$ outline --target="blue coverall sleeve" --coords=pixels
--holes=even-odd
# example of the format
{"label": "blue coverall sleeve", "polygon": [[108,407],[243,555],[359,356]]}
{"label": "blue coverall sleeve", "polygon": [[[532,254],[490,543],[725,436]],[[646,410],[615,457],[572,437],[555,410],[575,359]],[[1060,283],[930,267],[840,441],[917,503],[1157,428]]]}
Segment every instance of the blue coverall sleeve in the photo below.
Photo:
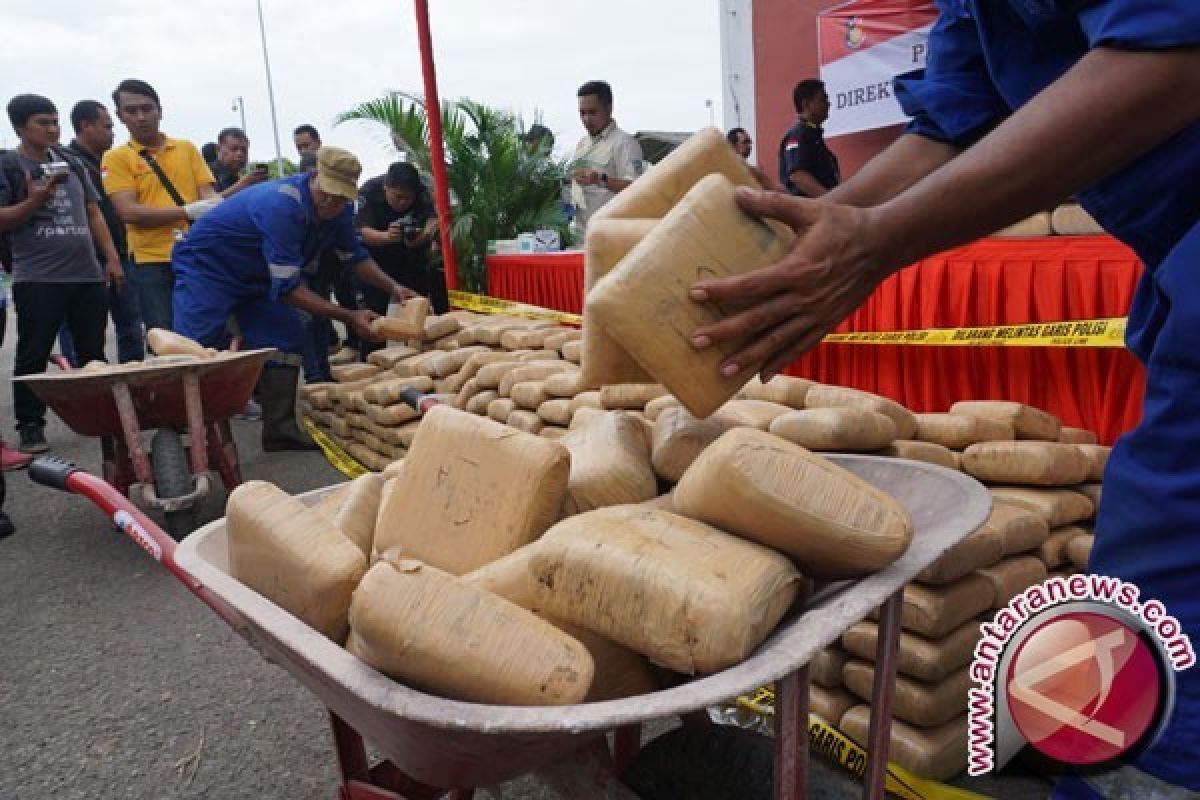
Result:
{"label": "blue coverall sleeve", "polygon": [[270,282],[269,297],[274,301],[289,293],[301,284],[304,261],[303,249],[306,231],[306,222],[302,208],[290,198],[282,194],[269,196],[253,207],[251,214],[252,220],[262,235],[262,253],[268,269]]}
{"label": "blue coverall sleeve", "polygon": [[960,0],[937,0],[940,13],[929,35],[929,55],[925,69],[897,77],[894,84],[894,94],[906,114],[912,117],[908,130],[928,138],[962,147],[970,146],[1011,112],[989,76],[976,23]]}
{"label": "blue coverall sleeve", "polygon": [[1129,50],[1153,50],[1200,44],[1200,3],[1195,0],[1082,0],[1077,7],[1078,18],[1092,48],[1103,46]]}
{"label": "blue coverall sleeve", "polygon": [[337,218],[332,247],[341,264],[345,267],[350,268],[366,260],[369,256],[363,244],[360,236],[355,226],[353,214],[349,208]]}

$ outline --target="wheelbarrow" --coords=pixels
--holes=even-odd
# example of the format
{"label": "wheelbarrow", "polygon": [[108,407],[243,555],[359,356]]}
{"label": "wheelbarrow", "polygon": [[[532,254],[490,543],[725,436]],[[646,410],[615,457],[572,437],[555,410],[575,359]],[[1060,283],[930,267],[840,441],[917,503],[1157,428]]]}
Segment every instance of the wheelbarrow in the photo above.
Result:
{"label": "wheelbarrow", "polygon": [[[179,540],[195,527],[195,507],[209,493],[209,465],[214,466],[228,490],[241,483],[240,467],[229,419],[245,407],[271,348],[237,352],[223,352],[210,359],[167,357],[110,367],[102,371],[75,370],[13,378],[25,384],[77,434],[101,439],[104,479],[126,496],[138,493],[146,506],[164,512],[168,532]],[[141,431],[157,429],[147,452]],[[180,432],[187,431],[187,449]]]}
{"label": "wheelbarrow", "polygon": [[[230,576],[226,522],[220,519],[201,528],[178,545],[109,484],[54,458],[39,458],[29,469],[34,481],[87,496],[263,655],[316,694],[329,710],[340,773],[339,800],[422,800],[450,793],[451,800],[470,800],[475,791],[533,771],[566,798],[637,798],[614,777],[636,756],[643,722],[698,713],[772,682],[776,683],[773,796],[779,800],[798,800],[807,796],[808,663],[816,653],[882,605],[864,791],[866,798],[883,798],[904,584],[983,523],[992,505],[987,491],[970,476],[925,463],[861,455],[832,455],[830,459],[895,497],[911,512],[915,533],[911,547],[895,564],[865,578],[822,585],[748,659],[735,667],[663,690],[631,698],[559,707],[507,707],[461,702],[430,695],[391,680]],[[368,739],[386,759],[371,765],[363,741]],[[301,495],[303,502],[316,503],[330,488]],[[612,753],[603,737],[614,732]]]}

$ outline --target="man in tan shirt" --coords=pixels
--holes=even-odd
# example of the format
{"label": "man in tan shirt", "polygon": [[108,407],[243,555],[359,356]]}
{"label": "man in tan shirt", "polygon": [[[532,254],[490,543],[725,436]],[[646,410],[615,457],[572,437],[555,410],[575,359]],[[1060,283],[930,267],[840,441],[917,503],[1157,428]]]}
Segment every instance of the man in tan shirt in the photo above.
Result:
{"label": "man in tan shirt", "polygon": [[620,129],[612,117],[612,93],[610,85],[603,81],[588,81],[577,90],[580,116],[587,133],[576,146],[573,158],[575,168],[572,174],[571,196],[576,209],[576,216],[573,225],[577,234],[582,236],[591,216],[617,193],[629,186],[642,171],[643,157],[641,148],[635,137]]}

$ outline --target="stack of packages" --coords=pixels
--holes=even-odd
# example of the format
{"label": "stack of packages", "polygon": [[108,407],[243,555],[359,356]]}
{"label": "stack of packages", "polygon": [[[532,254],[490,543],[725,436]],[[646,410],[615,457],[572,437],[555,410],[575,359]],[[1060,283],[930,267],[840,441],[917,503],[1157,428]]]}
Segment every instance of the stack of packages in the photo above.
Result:
{"label": "stack of packages", "polygon": [[[868,533],[834,525],[802,536],[787,510],[818,495],[833,466],[813,452],[863,452],[919,460],[966,471],[991,485],[996,504],[988,523],[906,586],[891,759],[926,777],[945,778],[965,768],[966,669],[983,620],[1017,593],[1053,573],[1085,566],[1106,450],[1085,431],[1061,427],[1051,415],[1013,402],[961,402],[944,414],[915,414],[886,397],[782,375],[762,384],[752,363],[735,376],[721,377],[716,366],[744,343],[696,352],[687,340],[692,329],[721,317],[720,309],[686,300],[687,286],[703,277],[721,277],[772,263],[790,247],[791,232],[740,213],[733,188],[754,181],[717,131],[705,131],[608,204],[588,228],[583,331],[531,320],[457,312],[426,320],[420,334],[371,355],[371,364],[339,368],[339,383],[310,386],[305,392],[310,418],[381,476],[363,476],[379,499],[374,515],[351,511],[353,493],[327,515],[376,520],[363,563],[375,562],[354,599],[384,591],[375,576],[437,575],[441,593],[465,583],[503,597],[574,637],[594,659],[594,683],[582,693],[514,697],[510,702],[566,702],[628,695],[652,686],[643,659],[686,674],[711,671],[744,658],[779,619],[801,579],[857,576],[890,564],[906,547],[904,511],[858,482],[852,495],[874,508]],[[675,594],[648,588],[674,580],[668,564],[637,565],[628,555],[652,540],[667,549],[682,532],[749,539],[789,558],[792,572],[772,560],[757,561],[729,603],[746,614],[733,620],[732,609],[706,608],[704,642],[718,629],[718,654],[696,652]],[[865,745],[877,624],[863,621],[812,663],[812,710]],[[442,687],[431,674],[410,674],[398,653],[375,640],[382,619],[350,611],[334,638],[353,628],[347,646],[386,673],[453,696],[479,699],[464,686]],[[423,422],[398,399],[405,386],[440,394],[453,409],[437,409]],[[623,568],[604,571],[590,555],[605,547]],[[556,651],[581,676],[578,651],[560,643]],[[758,499],[782,496],[784,512]],[[406,599],[385,602],[394,616]],[[492,665],[470,673],[481,681]]]}
{"label": "stack of packages", "polygon": [[[1108,448],[1099,446],[1090,432],[1064,427],[1048,413],[1015,402],[975,401],[954,404],[949,413],[916,414],[916,439],[924,444],[925,452],[908,456],[954,464],[988,485],[996,503],[985,526],[940,558],[905,589],[892,736],[891,759],[920,775],[941,780],[959,773],[966,766],[968,668],[981,631],[979,625],[1024,590],[1054,574],[1064,575],[1085,568],[1093,537],[1087,522],[1093,518]],[[860,622],[843,635],[840,648],[824,653],[823,669],[814,670],[813,711],[828,714],[850,738],[866,746],[870,707],[857,704],[870,699],[878,628],[875,622]],[[913,443],[897,443],[903,450]]]}
{"label": "stack of packages", "polygon": [[660,495],[645,423],[635,413],[596,411],[557,442],[440,404],[426,413],[406,457],[381,475],[365,474],[311,507],[264,482],[248,482],[231,493],[226,516],[231,574],[384,673],[411,686],[464,701],[519,705],[567,704],[643,694],[684,676],[715,673],[743,661],[806,596],[807,577],[860,577],[889,565],[907,549],[913,534],[910,516],[895,500],[815,454],[755,427],[731,427],[697,455],[681,475],[668,508]]}

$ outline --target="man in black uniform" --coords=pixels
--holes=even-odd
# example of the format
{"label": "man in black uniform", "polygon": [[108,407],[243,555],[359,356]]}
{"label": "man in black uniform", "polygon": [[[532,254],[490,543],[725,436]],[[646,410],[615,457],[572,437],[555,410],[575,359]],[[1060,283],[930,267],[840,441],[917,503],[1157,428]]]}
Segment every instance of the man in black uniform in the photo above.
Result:
{"label": "man in black uniform", "polygon": [[779,151],[779,182],[790,194],[814,198],[822,195],[840,184],[840,171],[836,157],[825,143],[821,126],[828,117],[830,105],[823,81],[809,78],[798,83],[793,90],[793,102],[799,118],[783,137]]}
{"label": "man in black uniform", "polygon": [[226,198],[245,188],[265,181],[269,177],[265,163],[243,174],[248,162],[248,137],[242,129],[234,127],[222,129],[218,135],[216,158],[208,163],[215,179],[214,189]]}
{"label": "man in black uniform", "polygon": [[[430,196],[414,166],[403,161],[391,164],[386,174],[367,181],[360,190],[356,225],[369,253],[390,277],[415,292],[428,298],[436,313],[444,313],[449,309],[443,273],[431,265],[431,245],[437,233],[436,213]],[[361,286],[366,307],[380,314],[386,314],[390,296],[370,286]]]}

